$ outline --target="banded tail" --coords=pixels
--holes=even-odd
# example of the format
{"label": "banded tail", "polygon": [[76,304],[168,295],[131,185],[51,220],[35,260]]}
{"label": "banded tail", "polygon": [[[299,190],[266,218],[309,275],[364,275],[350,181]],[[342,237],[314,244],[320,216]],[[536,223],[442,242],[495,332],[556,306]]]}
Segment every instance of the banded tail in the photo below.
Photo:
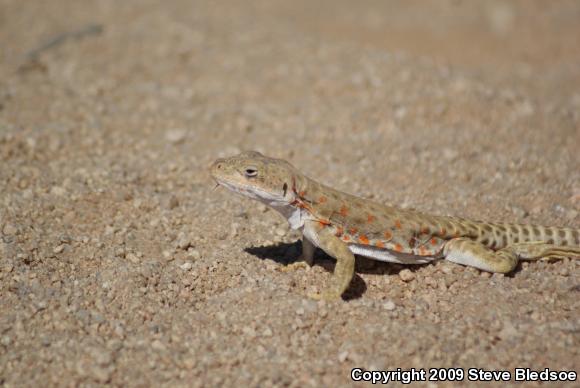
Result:
{"label": "banded tail", "polygon": [[489,248],[496,249],[500,249],[514,244],[521,243],[539,242],[563,248],[570,248],[571,252],[575,252],[580,256],[580,230],[578,229],[517,224],[497,223],[484,223],[478,226],[478,241]]}

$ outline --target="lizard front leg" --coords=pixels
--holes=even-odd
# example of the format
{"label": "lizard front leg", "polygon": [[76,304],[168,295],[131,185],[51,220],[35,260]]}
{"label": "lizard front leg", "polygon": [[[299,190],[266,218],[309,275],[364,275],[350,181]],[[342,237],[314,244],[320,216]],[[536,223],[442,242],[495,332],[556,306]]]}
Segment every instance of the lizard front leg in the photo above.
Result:
{"label": "lizard front leg", "polygon": [[354,275],[355,257],[346,244],[333,234],[327,226],[315,221],[306,221],[304,228],[304,235],[322,249],[329,255],[337,260],[332,278],[329,286],[319,294],[308,295],[314,299],[335,300],[340,298],[342,294],[348,287]]}
{"label": "lizard front leg", "polygon": [[299,258],[302,262],[306,263],[308,266],[312,266],[314,262],[314,255],[316,247],[306,236],[302,236],[302,252]]}

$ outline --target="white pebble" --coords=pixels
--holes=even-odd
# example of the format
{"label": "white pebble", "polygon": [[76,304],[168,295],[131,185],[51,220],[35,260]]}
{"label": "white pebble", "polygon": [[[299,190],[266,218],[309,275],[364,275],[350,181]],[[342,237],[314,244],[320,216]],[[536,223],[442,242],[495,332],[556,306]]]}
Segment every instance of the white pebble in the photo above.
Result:
{"label": "white pebble", "polygon": [[126,256],[127,259],[131,262],[135,264],[139,263],[140,260],[139,260],[138,256],[133,253],[128,253]]}
{"label": "white pebble", "polygon": [[339,352],[338,359],[340,363],[345,362],[348,357],[348,351],[344,351],[340,353]]}
{"label": "white pebble", "polygon": [[408,269],[403,269],[403,270],[399,272],[399,277],[405,282],[409,282],[415,279],[415,274],[411,271]]}
{"label": "white pebble", "polygon": [[192,267],[192,263],[190,262],[186,262],[179,266],[182,270],[186,270],[186,271],[191,269]]}
{"label": "white pebble", "polygon": [[185,130],[183,129],[171,129],[166,132],[165,136],[167,141],[171,143],[176,144],[181,142],[185,139],[187,134]]}

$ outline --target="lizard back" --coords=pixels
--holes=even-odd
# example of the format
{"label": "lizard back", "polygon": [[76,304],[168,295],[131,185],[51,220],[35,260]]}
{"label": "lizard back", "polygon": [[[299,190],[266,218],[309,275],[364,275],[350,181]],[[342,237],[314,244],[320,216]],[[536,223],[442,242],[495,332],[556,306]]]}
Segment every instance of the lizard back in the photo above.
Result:
{"label": "lizard back", "polygon": [[439,256],[445,243],[452,238],[465,237],[477,241],[489,248],[496,250],[515,243],[533,242],[537,241],[564,246],[580,246],[580,230],[568,228],[547,227],[532,225],[475,221],[458,217],[429,215],[421,212],[381,204],[333,189],[307,177],[300,180],[298,192],[303,211],[307,212],[311,218],[318,221],[325,227],[333,229],[335,235],[350,245],[373,247],[372,251],[387,250],[398,253],[420,256]]}

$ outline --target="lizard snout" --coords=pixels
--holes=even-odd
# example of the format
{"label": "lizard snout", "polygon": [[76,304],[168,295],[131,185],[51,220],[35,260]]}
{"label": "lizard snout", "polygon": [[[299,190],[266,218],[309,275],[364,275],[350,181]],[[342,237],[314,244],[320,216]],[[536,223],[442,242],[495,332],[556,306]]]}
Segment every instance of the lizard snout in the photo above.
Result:
{"label": "lizard snout", "polygon": [[215,177],[220,171],[223,171],[224,167],[224,163],[225,159],[220,158],[216,160],[210,165],[209,171],[210,169],[210,174]]}

